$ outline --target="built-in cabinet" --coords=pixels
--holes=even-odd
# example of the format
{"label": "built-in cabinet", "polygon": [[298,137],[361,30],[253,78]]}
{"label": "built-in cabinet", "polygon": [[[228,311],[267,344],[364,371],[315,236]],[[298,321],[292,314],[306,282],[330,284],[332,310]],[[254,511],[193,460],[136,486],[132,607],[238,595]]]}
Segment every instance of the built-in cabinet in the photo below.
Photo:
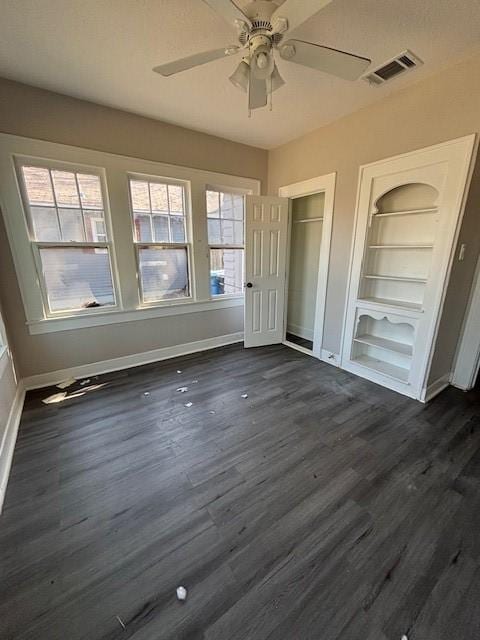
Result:
{"label": "built-in cabinet", "polygon": [[458,140],[365,166],[361,168],[356,220],[342,358],[342,367],[409,396],[424,400],[427,392],[426,383],[445,291],[451,266],[474,143],[474,135]]}

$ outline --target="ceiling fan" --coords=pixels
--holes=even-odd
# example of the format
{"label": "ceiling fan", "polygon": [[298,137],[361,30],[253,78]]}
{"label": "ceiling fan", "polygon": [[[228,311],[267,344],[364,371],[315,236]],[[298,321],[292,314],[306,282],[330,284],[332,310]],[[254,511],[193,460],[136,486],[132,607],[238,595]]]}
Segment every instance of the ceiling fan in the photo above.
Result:
{"label": "ceiling fan", "polygon": [[242,10],[231,0],[203,0],[207,4],[237,30],[239,44],[192,55],[172,62],[155,67],[154,71],[166,77],[218,59],[242,53],[242,60],[229,79],[235,86],[248,93],[248,101],[249,111],[266,106],[268,102],[268,96],[285,84],[275,62],[274,51],[278,51],[280,59],[305,66],[349,80],[355,80],[362,75],[371,62],[369,59],[342,51],[319,45],[294,39],[284,40],[287,35],[332,1],[330,0],[286,0],[282,5],[272,0],[253,0]]}

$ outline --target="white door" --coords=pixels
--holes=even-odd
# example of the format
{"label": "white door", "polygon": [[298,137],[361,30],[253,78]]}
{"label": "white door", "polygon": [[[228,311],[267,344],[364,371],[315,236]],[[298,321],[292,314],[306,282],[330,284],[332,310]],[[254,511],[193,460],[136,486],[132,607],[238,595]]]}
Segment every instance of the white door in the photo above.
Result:
{"label": "white door", "polygon": [[284,330],[283,324],[284,316],[286,265],[286,253],[288,226],[288,209],[289,203],[288,198],[249,196],[246,199],[246,218],[245,269],[245,347],[263,346],[282,342]]}

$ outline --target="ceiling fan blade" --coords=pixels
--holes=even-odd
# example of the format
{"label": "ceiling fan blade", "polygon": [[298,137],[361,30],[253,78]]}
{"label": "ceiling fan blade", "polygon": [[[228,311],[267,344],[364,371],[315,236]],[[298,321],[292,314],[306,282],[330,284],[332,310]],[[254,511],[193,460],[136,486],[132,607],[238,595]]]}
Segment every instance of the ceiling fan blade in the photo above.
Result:
{"label": "ceiling fan blade", "polygon": [[253,73],[250,72],[249,77],[249,88],[248,93],[249,109],[252,110],[257,109],[263,107],[267,105],[267,81],[264,79],[259,79],[255,78]]}
{"label": "ceiling fan blade", "polygon": [[280,54],[283,59],[349,80],[356,80],[363,74],[371,62],[369,59],[338,50],[310,43],[297,40],[290,40],[280,45]]}
{"label": "ceiling fan blade", "polygon": [[240,47],[234,46],[218,49],[217,49],[192,55],[178,60],[155,67],[153,71],[167,77],[172,75],[207,63],[227,56],[235,55],[240,49]]}
{"label": "ceiling fan blade", "polygon": [[288,23],[286,31],[291,32],[331,2],[333,0],[301,0],[300,2],[297,0],[287,0],[277,8],[272,17],[271,21],[275,28],[275,21],[281,18],[287,19]]}
{"label": "ceiling fan blade", "polygon": [[236,21],[240,21],[245,23],[250,30],[252,25],[250,20],[238,7],[232,0],[202,0],[207,4],[217,13],[225,19],[231,26],[236,27]]}

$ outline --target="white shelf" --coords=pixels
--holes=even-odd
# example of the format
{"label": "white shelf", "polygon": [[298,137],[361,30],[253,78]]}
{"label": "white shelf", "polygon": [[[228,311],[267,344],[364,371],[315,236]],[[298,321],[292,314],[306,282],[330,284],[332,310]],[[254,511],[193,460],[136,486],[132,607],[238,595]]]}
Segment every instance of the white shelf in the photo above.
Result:
{"label": "white shelf", "polygon": [[403,343],[388,339],[368,334],[364,334],[353,338],[355,342],[364,344],[399,354],[406,356],[411,357],[413,353],[413,348],[411,344]]}
{"label": "white shelf", "polygon": [[367,279],[383,280],[413,283],[427,284],[427,279],[423,278],[418,278],[398,276],[390,276],[374,274],[367,274],[362,276]]}
{"label": "white shelf", "polygon": [[365,302],[374,305],[382,306],[409,311],[423,312],[422,304],[405,301],[387,299],[383,298],[373,297],[367,297],[363,298],[359,298],[357,303],[361,304]]}
{"label": "white shelf", "polygon": [[372,218],[394,216],[414,215],[419,214],[427,214],[436,213],[438,210],[437,206],[432,208],[417,209],[409,210],[397,211],[374,213],[372,214]]}
{"label": "white shelf", "polygon": [[369,245],[369,249],[427,249],[433,249],[433,244],[392,244],[388,245]]}
{"label": "white shelf", "polygon": [[354,358],[353,362],[360,365],[375,371],[384,376],[406,383],[408,382],[409,373],[409,369],[408,369],[382,361],[367,355],[361,355]]}

